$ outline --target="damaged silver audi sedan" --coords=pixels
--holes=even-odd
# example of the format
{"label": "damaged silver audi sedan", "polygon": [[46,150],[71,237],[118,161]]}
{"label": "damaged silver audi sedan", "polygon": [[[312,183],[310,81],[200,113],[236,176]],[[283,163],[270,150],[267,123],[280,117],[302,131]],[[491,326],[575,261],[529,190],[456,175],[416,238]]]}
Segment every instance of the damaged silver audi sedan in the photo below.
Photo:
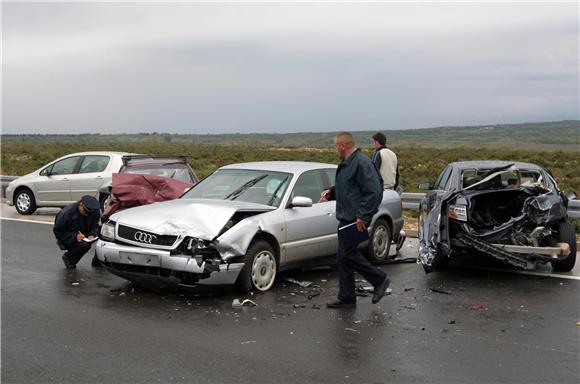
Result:
{"label": "damaged silver audi sedan", "polygon": [[430,190],[420,205],[419,234],[419,260],[427,273],[447,264],[450,258],[460,257],[464,253],[488,256],[522,269],[533,269],[538,264],[550,263],[555,271],[570,271],[574,267],[576,256],[576,241],[573,227],[566,221],[568,200],[564,193],[558,189],[556,182],[548,170],[537,165],[526,163],[498,161],[468,161],[451,163],[441,172],[434,185],[423,183],[418,188]]}
{"label": "damaged silver audi sedan", "polygon": [[[143,286],[170,287],[185,287],[217,285],[235,285],[242,293],[253,290],[266,291],[273,286],[277,272],[298,266],[311,265],[315,259],[335,254],[337,246],[335,208],[335,201],[319,201],[321,191],[333,185],[337,165],[305,162],[255,162],[230,165],[220,168],[205,178],[178,199],[129,209],[112,215],[102,227],[100,239],[96,247],[98,260],[111,272]],[[404,237],[401,231],[403,224],[401,199],[395,191],[385,191],[381,205],[370,226],[371,239],[360,247],[367,247],[370,258],[378,262],[388,257],[391,241],[402,241]]]}

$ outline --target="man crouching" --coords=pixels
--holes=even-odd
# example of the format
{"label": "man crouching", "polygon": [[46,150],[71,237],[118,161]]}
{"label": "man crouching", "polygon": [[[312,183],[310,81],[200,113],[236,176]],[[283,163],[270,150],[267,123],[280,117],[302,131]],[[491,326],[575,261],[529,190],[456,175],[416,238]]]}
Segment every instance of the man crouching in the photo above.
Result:
{"label": "man crouching", "polygon": [[62,259],[67,269],[74,269],[82,257],[90,250],[92,242],[96,239],[99,233],[100,207],[98,200],[90,195],[84,195],[79,202],[70,204],[61,210],[56,216],[53,230],[58,243],[59,248],[67,251],[63,254]]}

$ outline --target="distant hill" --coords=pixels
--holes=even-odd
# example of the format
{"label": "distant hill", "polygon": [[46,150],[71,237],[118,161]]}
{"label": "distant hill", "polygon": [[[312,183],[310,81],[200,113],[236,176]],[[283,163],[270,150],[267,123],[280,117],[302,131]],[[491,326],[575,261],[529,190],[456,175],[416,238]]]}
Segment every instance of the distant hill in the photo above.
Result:
{"label": "distant hill", "polygon": [[[475,147],[556,150],[580,150],[580,120],[569,120],[556,122],[488,125],[394,130],[382,131],[387,135],[389,143],[394,147],[421,147],[440,148]],[[335,132],[303,132],[299,133],[275,134],[222,134],[184,135],[157,133],[110,135],[95,134],[91,135],[1,135],[2,140],[7,142],[18,141],[69,142],[91,142],[97,144],[113,142],[130,144],[134,143],[177,144],[244,146],[256,147],[254,146],[300,148],[327,148],[332,146],[332,138]],[[357,142],[364,146],[370,146],[372,134],[376,131],[353,131]]]}

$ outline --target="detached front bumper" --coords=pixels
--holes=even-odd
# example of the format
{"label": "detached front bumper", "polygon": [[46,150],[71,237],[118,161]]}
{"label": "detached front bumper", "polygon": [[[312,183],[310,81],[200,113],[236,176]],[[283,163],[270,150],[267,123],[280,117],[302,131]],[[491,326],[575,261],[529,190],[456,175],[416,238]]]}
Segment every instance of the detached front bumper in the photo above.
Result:
{"label": "detached front bumper", "polygon": [[132,281],[164,281],[174,284],[186,286],[201,285],[199,286],[234,285],[245,263],[222,264],[215,266],[206,266],[204,261],[200,266],[194,257],[183,255],[172,255],[167,251],[130,246],[99,240],[96,246],[96,254],[99,261],[112,273]]}

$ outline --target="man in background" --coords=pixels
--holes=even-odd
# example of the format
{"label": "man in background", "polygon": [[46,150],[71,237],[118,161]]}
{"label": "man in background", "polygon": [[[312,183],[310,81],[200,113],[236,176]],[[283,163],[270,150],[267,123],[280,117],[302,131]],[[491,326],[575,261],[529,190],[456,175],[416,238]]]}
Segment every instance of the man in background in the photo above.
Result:
{"label": "man in background", "polygon": [[100,205],[97,199],[89,195],[85,195],[77,202],[64,207],[56,216],[53,231],[57,240],[59,248],[66,251],[62,257],[64,264],[67,269],[74,269],[80,260],[90,249],[92,244],[99,234]]}
{"label": "man in background", "polygon": [[[352,134],[347,132],[341,132],[335,136],[336,151],[342,161],[337,168],[335,186],[321,193],[321,200],[336,200],[336,217],[339,221],[339,229],[350,224],[355,225],[358,232],[367,231],[367,227],[377,211],[382,200],[383,190],[378,173],[370,159],[361,152],[355,145]],[[339,230],[338,245],[339,291],[337,300],[326,304],[328,308],[356,308],[356,299],[354,271],[360,274],[375,287],[371,303],[376,304],[384,295],[390,283],[389,279],[384,271],[372,265],[357,248],[357,244],[349,246],[345,245],[346,241],[340,235]]]}
{"label": "man in background", "polygon": [[386,146],[386,137],[382,132],[378,132],[372,136],[375,150],[372,156],[372,160],[383,180],[383,188],[396,190],[399,181],[398,162],[396,154]]}

